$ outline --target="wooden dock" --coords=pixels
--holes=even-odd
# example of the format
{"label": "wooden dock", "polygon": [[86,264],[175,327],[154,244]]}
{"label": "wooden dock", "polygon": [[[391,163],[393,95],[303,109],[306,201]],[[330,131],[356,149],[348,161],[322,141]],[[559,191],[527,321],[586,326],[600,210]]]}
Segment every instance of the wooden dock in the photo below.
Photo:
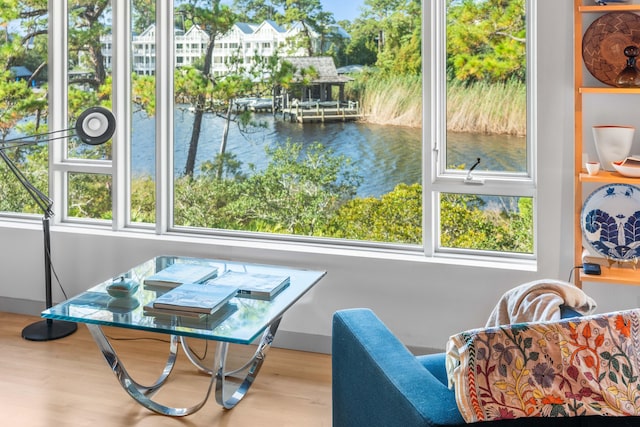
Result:
{"label": "wooden dock", "polygon": [[341,105],[336,102],[331,103],[314,103],[316,106],[302,105],[298,105],[283,110],[283,117],[287,118],[292,122],[304,123],[319,122],[353,121],[361,119],[363,116],[357,103],[349,103],[345,105]]}

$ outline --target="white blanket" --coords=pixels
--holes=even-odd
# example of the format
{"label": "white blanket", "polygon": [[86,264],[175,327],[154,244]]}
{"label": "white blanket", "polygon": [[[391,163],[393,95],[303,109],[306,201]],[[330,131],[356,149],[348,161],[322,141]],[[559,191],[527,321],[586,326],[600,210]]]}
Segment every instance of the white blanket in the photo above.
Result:
{"label": "white blanket", "polygon": [[580,289],[569,282],[548,279],[544,279],[523,284],[508,291],[503,295],[493,310],[485,326],[490,327],[514,323],[548,321],[560,320],[560,306],[564,305],[573,309],[583,315],[592,314],[596,307],[595,301]]}

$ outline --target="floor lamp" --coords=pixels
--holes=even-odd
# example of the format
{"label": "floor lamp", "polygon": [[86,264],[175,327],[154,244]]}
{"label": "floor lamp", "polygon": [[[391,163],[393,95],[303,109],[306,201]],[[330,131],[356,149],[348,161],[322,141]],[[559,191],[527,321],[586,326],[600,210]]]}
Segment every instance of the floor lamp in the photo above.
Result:
{"label": "floor lamp", "polygon": [[[0,157],[20,183],[38,205],[43,212],[44,256],[46,309],[53,307],[52,294],[52,271],[50,237],[50,219],[53,214],[52,208],[53,202],[49,197],[34,186],[24,175],[6,153],[6,150],[24,146],[46,143],[59,139],[68,139],[75,134],[85,143],[91,145],[101,145],[111,138],[115,130],[115,118],[109,109],[101,107],[92,107],[82,112],[73,128],[25,137],[7,140],[0,143]],[[29,325],[22,330],[22,337],[28,340],[37,341],[48,341],[65,337],[75,332],[77,328],[76,323],[46,319]],[[62,132],[69,132],[62,136],[55,136]]]}

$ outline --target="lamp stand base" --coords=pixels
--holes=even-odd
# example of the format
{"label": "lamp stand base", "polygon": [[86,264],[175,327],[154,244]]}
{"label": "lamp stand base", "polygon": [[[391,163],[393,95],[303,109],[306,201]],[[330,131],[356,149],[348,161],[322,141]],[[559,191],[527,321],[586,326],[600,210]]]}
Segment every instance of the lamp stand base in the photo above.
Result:
{"label": "lamp stand base", "polygon": [[40,321],[27,326],[22,331],[22,337],[27,340],[34,341],[47,341],[54,340],[65,337],[74,333],[77,329],[77,324],[72,322],[58,321],[48,319],[46,320]]}

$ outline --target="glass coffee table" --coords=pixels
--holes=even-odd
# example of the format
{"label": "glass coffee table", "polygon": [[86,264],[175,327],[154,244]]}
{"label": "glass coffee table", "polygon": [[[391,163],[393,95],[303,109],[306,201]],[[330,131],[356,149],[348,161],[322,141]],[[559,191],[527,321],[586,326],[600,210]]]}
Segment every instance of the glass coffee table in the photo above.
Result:
{"label": "glass coffee table", "polygon": [[[213,390],[217,403],[228,409],[233,408],[244,396],[255,379],[265,359],[266,352],[270,347],[284,313],[322,278],[327,272],[217,260],[170,256],[159,256],[129,270],[43,312],[42,318],[86,324],[92,336],[121,385],[130,396],[147,409],[167,416],[186,416],[202,408]],[[218,268],[217,276],[229,271],[257,273],[289,276],[291,283],[270,299],[249,298],[237,295],[227,304],[213,313],[199,318],[170,315],[151,315],[145,308],[158,296],[169,289],[144,284],[144,279],[174,263],[188,263],[209,265]],[[151,386],[137,383],[130,375],[102,330],[103,326],[119,327],[170,335],[168,356],[166,364],[158,379]],[[211,381],[202,401],[190,407],[170,407],[156,402],[152,398],[168,380],[176,361],[179,347],[183,348],[187,358],[200,370],[211,376]],[[227,370],[227,357],[230,344],[257,344],[255,352],[244,365],[231,371]],[[204,366],[202,362],[194,353],[188,343],[189,338],[217,341],[213,367]],[[128,280],[140,286],[129,295],[110,296],[108,286],[120,280]],[[230,381],[230,377],[239,375],[241,381]]]}

